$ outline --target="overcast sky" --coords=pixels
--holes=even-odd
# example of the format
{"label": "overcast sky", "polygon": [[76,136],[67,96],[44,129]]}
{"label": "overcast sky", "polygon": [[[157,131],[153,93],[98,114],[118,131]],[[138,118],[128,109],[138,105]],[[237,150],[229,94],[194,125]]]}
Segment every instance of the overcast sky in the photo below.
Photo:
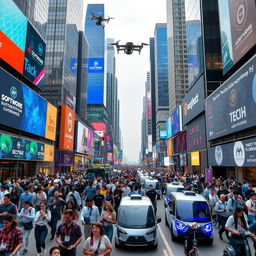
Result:
{"label": "overcast sky", "polygon": [[[123,141],[124,157],[130,162],[138,162],[141,146],[141,120],[143,108],[142,102],[145,90],[146,74],[150,69],[149,60],[149,46],[146,46],[142,51],[140,56],[136,51],[133,55],[126,55],[121,52],[118,56],[116,53],[117,61],[117,76],[119,83],[119,96],[121,107],[120,122]],[[110,21],[106,28],[106,37],[122,41],[119,43],[123,43],[130,41],[137,43],[143,42],[148,43],[150,37],[154,36],[154,32],[155,24],[166,22],[166,0],[104,0],[100,1],[96,0],[89,0],[85,3],[105,3],[105,16],[113,17],[116,19]]]}

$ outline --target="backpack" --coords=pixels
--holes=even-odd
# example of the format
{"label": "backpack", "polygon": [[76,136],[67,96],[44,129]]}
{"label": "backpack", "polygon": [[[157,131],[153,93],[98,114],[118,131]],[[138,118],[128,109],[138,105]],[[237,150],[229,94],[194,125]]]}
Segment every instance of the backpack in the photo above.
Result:
{"label": "backpack", "polygon": [[[243,206],[243,209],[246,215],[248,215],[248,208],[245,204],[245,206]],[[232,202],[232,208],[233,206],[235,201],[233,197],[231,198]],[[252,203],[252,205],[251,208],[253,205]]]}

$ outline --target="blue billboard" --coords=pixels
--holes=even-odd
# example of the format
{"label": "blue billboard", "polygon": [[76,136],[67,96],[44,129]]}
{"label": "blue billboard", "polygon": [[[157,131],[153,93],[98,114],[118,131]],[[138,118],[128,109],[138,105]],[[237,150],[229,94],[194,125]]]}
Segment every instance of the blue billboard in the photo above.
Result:
{"label": "blue billboard", "polygon": [[167,139],[171,138],[172,136],[172,128],[171,117],[169,117],[166,122],[166,131]]}
{"label": "blue billboard", "polygon": [[172,136],[176,135],[177,134],[182,131],[182,111],[181,106],[178,106],[174,111],[171,116],[171,122],[172,132]]}
{"label": "blue billboard", "polygon": [[88,61],[88,72],[91,73],[104,73],[104,58],[89,58]]}
{"label": "blue billboard", "polygon": [[47,101],[16,79],[0,68],[0,80],[2,81],[2,85],[0,88],[0,93],[1,97],[0,102],[0,108],[1,124],[28,132],[29,133],[44,137],[46,129]]}

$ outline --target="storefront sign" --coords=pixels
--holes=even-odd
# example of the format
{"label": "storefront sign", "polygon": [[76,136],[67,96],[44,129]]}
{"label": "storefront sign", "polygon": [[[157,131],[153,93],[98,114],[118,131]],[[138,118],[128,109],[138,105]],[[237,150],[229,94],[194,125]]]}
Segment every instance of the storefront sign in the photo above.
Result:
{"label": "storefront sign", "polygon": [[206,144],[205,123],[205,117],[206,116],[202,115],[187,125],[187,148],[188,152],[190,152],[206,148]]}
{"label": "storefront sign", "polygon": [[204,92],[204,76],[201,76],[201,77],[192,88],[186,95],[182,102],[183,112],[183,120],[184,124],[186,124],[196,117],[198,115],[204,111],[204,101],[205,97]]}
{"label": "storefront sign", "polygon": [[234,166],[243,167],[241,166],[250,167],[256,167],[256,138],[252,138],[252,139],[243,140],[232,143],[225,144],[214,147],[209,148],[208,151],[208,157],[209,165],[212,166]]}
{"label": "storefront sign", "polygon": [[194,166],[200,166],[200,152],[198,151],[194,152],[191,152],[191,165]]}
{"label": "storefront sign", "polygon": [[256,7],[255,0],[219,0],[219,14],[221,33],[222,57],[223,65],[223,69],[225,73],[244,56],[256,43],[256,18],[255,20]]}
{"label": "storefront sign", "polygon": [[50,154],[49,149],[49,148],[54,151],[54,147],[51,145],[46,144],[35,141],[25,139],[12,136],[5,134],[0,134],[0,159],[20,160],[37,161],[53,161],[53,158],[50,158],[47,154],[46,156],[46,152]]}
{"label": "storefront sign", "polygon": [[7,126],[49,139],[55,140],[56,124],[57,114],[57,110],[54,106],[50,105],[47,101],[32,90],[10,75],[2,69],[0,69],[0,80],[2,81],[2,85],[0,88],[0,117],[1,115],[0,123]]}
{"label": "storefront sign", "polygon": [[0,58],[2,59],[32,82],[33,84],[42,89],[44,85],[44,81],[45,69],[44,70],[45,62],[45,57],[46,45],[44,41],[29,22],[12,0],[0,0],[0,15],[1,19],[0,26]]}
{"label": "storefront sign", "polygon": [[210,140],[243,130],[256,125],[256,113],[255,115],[256,103],[256,56],[255,56],[241,68],[221,86],[206,99],[206,117],[207,139]]}
{"label": "storefront sign", "polygon": [[184,131],[184,132],[176,136],[173,140],[173,144],[174,154],[183,153],[181,152],[186,152],[187,150],[186,135],[186,131]]}
{"label": "storefront sign", "polygon": [[75,114],[73,110],[66,105],[62,105],[61,108],[61,117],[60,134],[60,138],[59,149],[72,151],[74,146],[74,132],[75,118]]}

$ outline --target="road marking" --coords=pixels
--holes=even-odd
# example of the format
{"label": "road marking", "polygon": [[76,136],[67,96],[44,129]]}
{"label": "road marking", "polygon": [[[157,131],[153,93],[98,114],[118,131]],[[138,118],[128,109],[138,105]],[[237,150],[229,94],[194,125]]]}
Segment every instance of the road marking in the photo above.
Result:
{"label": "road marking", "polygon": [[169,256],[169,255],[166,249],[163,249],[164,256]]}
{"label": "road marking", "polygon": [[167,241],[161,228],[159,224],[158,226],[159,232],[161,236],[167,250],[166,253],[168,250],[168,255],[170,256],[174,256],[174,254],[169,245]]}

